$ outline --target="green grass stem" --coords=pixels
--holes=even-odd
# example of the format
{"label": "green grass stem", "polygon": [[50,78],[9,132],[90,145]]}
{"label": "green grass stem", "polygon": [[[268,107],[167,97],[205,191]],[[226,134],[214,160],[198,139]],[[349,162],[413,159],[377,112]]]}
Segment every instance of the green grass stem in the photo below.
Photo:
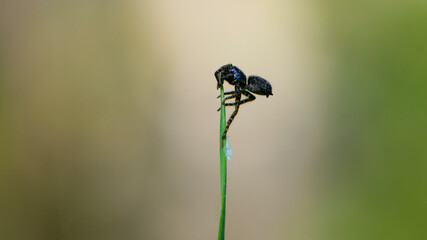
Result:
{"label": "green grass stem", "polygon": [[224,99],[224,90],[222,84],[220,87],[221,100],[220,119],[219,149],[220,147],[220,168],[221,200],[221,208],[219,225],[218,236],[218,240],[225,240],[225,226],[226,206],[226,193],[227,175],[227,171],[226,148],[226,144],[222,142],[222,135],[225,129],[226,123],[226,118],[225,105],[222,103]]}

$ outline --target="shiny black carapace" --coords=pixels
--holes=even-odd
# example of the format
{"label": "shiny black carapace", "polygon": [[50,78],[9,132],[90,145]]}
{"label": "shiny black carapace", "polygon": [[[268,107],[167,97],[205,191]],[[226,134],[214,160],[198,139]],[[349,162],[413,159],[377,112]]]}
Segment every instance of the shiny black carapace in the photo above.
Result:
{"label": "shiny black carapace", "polygon": [[[252,93],[260,95],[264,95],[268,98],[269,95],[273,95],[272,90],[271,84],[266,80],[258,76],[251,75],[247,79],[245,74],[237,67],[231,64],[227,64],[218,69],[215,73],[215,76],[217,80],[217,89],[226,81],[230,84],[235,86],[235,91],[225,92],[224,95],[230,95],[225,98],[222,103],[226,106],[236,106],[234,111],[227,122],[222,138],[223,142],[225,140],[227,132],[233,120],[237,114],[240,106],[245,103],[255,100],[256,98]],[[225,101],[234,98],[236,102],[229,103],[225,103]],[[246,99],[241,100],[242,94],[246,96]],[[218,111],[221,109],[219,107]]]}

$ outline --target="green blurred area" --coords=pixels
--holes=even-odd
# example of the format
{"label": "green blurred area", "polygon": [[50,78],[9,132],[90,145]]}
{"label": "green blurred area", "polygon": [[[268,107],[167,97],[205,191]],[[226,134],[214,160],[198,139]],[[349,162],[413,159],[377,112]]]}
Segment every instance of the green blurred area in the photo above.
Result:
{"label": "green blurred area", "polygon": [[425,239],[427,235],[426,221],[427,217],[427,33],[427,3],[423,1],[366,1],[350,3],[331,0],[331,6],[326,7],[331,45],[336,54],[337,62],[334,79],[329,90],[329,104],[330,114],[327,118],[327,136],[325,135],[324,161],[319,169],[323,179],[327,180],[320,190],[323,197],[320,204],[315,204],[319,214],[319,230],[323,239]]}

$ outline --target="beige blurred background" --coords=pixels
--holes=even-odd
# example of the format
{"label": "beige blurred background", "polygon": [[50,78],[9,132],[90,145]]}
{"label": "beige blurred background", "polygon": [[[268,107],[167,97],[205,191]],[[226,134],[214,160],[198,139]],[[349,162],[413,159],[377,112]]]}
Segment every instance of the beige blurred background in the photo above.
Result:
{"label": "beige blurred background", "polygon": [[259,75],[269,80],[275,95],[267,99],[260,96],[252,103],[242,106],[229,132],[230,143],[234,153],[228,164],[226,239],[426,239],[427,199],[427,3],[423,1],[276,1],[197,1],[193,0],[97,1],[4,1],[0,5],[0,239],[148,239],[217,239],[220,201],[219,170],[219,119],[215,69],[232,62],[249,75]]}

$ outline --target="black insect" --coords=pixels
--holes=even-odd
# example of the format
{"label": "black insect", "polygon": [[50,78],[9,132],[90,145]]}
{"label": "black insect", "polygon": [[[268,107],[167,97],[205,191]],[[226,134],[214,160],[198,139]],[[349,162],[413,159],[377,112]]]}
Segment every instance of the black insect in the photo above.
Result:
{"label": "black insect", "polygon": [[[237,67],[231,64],[227,64],[218,69],[215,73],[215,76],[217,80],[217,89],[226,81],[230,84],[235,86],[235,91],[225,92],[224,95],[230,95],[225,98],[222,103],[225,103],[225,106],[236,106],[234,111],[227,122],[225,129],[222,136],[222,141],[224,141],[226,137],[227,132],[233,120],[237,114],[240,106],[245,103],[255,100],[256,98],[252,93],[260,95],[264,95],[268,98],[269,95],[273,95],[272,90],[271,84],[266,80],[258,76],[251,75],[247,79],[245,74]],[[235,102],[230,103],[226,103],[224,101],[235,98]],[[241,100],[242,94],[246,96],[246,99]],[[221,110],[219,108],[217,111]]]}

